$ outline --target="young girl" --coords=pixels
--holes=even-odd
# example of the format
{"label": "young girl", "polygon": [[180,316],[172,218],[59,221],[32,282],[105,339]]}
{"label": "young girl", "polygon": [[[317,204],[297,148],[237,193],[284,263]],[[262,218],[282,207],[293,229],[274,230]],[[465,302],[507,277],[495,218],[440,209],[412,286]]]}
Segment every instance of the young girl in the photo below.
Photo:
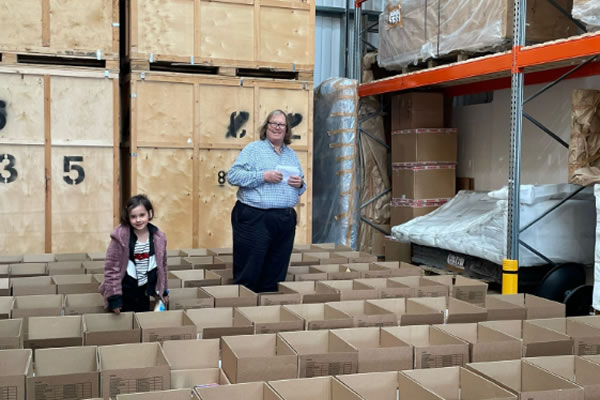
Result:
{"label": "young girl", "polygon": [[136,195],[129,199],[121,214],[120,223],[111,234],[111,240],[106,255],[104,272],[105,278],[100,288],[105,300],[105,306],[111,311],[118,315],[122,311],[132,311],[137,312],[150,311],[150,295],[162,300],[164,304],[168,303],[167,277],[168,273],[166,248],[167,244],[166,235],[155,226],[150,223],[154,215],[152,204],[145,195]]}

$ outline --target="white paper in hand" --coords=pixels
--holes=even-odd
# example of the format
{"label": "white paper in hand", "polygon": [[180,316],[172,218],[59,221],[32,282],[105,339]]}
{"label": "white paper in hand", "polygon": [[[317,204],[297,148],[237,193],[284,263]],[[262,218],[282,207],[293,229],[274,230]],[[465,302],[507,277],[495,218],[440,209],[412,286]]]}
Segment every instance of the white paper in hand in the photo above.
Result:
{"label": "white paper in hand", "polygon": [[287,184],[290,176],[299,176],[300,172],[298,168],[292,166],[280,165],[275,168],[283,174],[282,184],[283,183]]}

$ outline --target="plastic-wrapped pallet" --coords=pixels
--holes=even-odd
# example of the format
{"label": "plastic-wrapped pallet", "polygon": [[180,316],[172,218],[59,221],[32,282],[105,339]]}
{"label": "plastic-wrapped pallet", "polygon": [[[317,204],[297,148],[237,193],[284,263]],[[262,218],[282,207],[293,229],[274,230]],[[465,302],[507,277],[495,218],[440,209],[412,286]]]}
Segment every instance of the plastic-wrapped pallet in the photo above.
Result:
{"label": "plastic-wrapped pallet", "polygon": [[[513,2],[509,0],[389,0],[385,12],[380,15],[380,42],[379,65],[388,69],[398,69],[412,63],[449,54],[455,52],[484,52],[504,47],[511,42],[512,26]],[[526,38],[528,43],[542,42],[567,37],[577,33],[575,25],[564,15],[547,1],[528,1]],[[573,0],[556,0],[565,11],[571,9]]]}
{"label": "plastic-wrapped pallet", "polygon": [[589,31],[596,30],[600,29],[600,0],[573,0],[573,5],[572,14],[573,18],[581,21],[587,25]]}
{"label": "plastic-wrapped pallet", "polygon": [[594,269],[594,283],[592,305],[593,308],[600,311],[600,185],[596,184],[594,187],[594,193],[596,201],[596,237],[595,246]]}

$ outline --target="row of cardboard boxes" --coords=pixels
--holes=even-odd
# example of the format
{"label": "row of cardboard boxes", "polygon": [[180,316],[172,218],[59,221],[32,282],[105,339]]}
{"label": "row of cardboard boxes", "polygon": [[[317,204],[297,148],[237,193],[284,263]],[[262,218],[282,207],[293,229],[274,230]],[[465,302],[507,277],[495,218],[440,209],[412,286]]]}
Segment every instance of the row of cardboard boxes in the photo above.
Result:
{"label": "row of cardboard boxes", "polygon": [[[585,317],[522,321],[499,321],[450,325],[356,328],[223,337],[220,341],[216,339],[165,341],[161,343],[145,343],[36,349],[0,350],[0,392],[14,390],[11,399],[85,398],[102,396],[106,399],[125,393],[156,391],[180,388],[191,389],[202,385],[219,386],[234,383],[253,382],[335,375],[339,376],[361,373],[452,367],[461,367],[473,363],[504,362],[498,365],[518,369],[522,357],[548,357],[562,362],[553,366],[566,373],[580,367],[582,358],[572,356],[590,356],[597,361],[600,348],[600,317]],[[596,366],[586,376],[597,376],[600,366]],[[563,334],[558,329],[569,325],[571,334]],[[408,392],[400,391],[400,398],[413,399]],[[555,383],[545,390],[563,389]],[[304,399],[319,399],[304,392]],[[525,378],[526,374],[520,372],[515,378]],[[508,369],[500,372],[505,375],[514,372]],[[549,397],[553,400],[572,397]],[[447,381],[451,375],[438,378]],[[485,398],[459,396],[458,398]]]}
{"label": "row of cardboard boxes", "polygon": [[565,318],[565,305],[532,296],[512,296],[491,295],[486,298],[487,307],[480,307],[449,297],[379,299],[369,300],[357,300],[310,304],[294,304],[263,306],[203,308],[159,312],[123,313],[119,316],[109,313],[101,313],[104,305],[79,304],[71,304],[74,297],[87,295],[69,295],[63,304],[62,295],[17,297],[13,305],[9,303],[3,306],[0,323],[0,348],[19,348],[23,346],[30,348],[53,347],[68,345],[89,345],[127,343],[199,338],[213,338],[222,336],[355,327],[402,326],[428,324],[468,323],[486,321],[520,320],[546,318]]}

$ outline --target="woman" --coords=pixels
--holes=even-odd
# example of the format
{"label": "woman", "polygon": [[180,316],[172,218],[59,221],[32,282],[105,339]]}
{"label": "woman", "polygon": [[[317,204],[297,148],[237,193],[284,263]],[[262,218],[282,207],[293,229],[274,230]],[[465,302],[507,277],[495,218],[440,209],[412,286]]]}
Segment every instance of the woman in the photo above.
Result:
{"label": "woman", "polygon": [[243,285],[256,292],[276,291],[278,282],[285,280],[295,237],[296,213],[293,207],[297,204],[299,196],[305,192],[304,176],[297,155],[290,147],[292,133],[287,114],[281,110],[274,110],[267,117],[260,130],[260,140],[248,144],[240,153],[227,175],[228,183],[238,186],[237,201],[232,212],[231,219],[233,230],[233,263],[234,283]]}

